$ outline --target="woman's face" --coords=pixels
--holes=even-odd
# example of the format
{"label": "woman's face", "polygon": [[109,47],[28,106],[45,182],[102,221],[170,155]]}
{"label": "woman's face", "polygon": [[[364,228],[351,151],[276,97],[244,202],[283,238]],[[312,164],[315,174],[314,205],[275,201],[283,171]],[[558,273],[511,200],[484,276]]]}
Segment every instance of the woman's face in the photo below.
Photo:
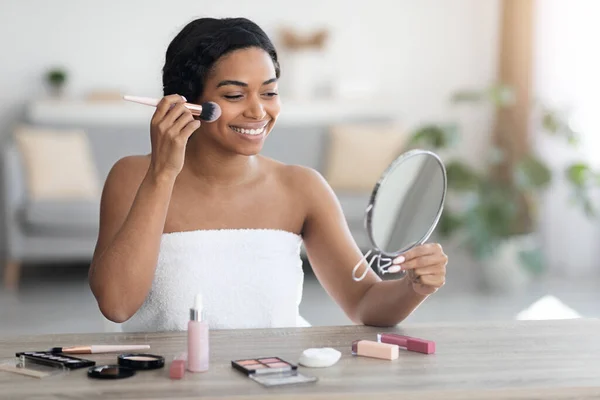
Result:
{"label": "woman's face", "polygon": [[280,103],[274,65],[268,53],[259,48],[248,48],[234,51],[224,56],[215,63],[213,71],[208,76],[201,102],[212,101],[218,104],[222,111],[221,117],[213,123],[204,123],[196,134],[208,135],[226,149],[244,155],[254,155],[260,151],[280,112]]}

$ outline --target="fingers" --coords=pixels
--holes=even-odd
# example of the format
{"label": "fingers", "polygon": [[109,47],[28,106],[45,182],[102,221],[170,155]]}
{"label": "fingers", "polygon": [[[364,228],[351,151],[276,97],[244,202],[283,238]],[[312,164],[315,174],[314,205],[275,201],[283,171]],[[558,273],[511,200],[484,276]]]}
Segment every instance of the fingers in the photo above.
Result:
{"label": "fingers", "polygon": [[427,286],[438,288],[439,288],[445,285],[445,276],[441,275],[424,275],[417,278],[416,278],[418,283],[422,285]]}
{"label": "fingers", "polygon": [[[176,124],[177,120],[185,114],[188,113],[191,117],[191,112],[185,107],[183,102],[179,102],[174,105],[167,113],[161,122],[159,126],[166,130],[172,127]],[[179,131],[174,131],[177,132]]]}
{"label": "fingers", "polygon": [[187,124],[181,131],[180,135],[183,139],[187,140],[201,125],[201,122],[198,120],[192,120],[191,122],[187,123]]}
{"label": "fingers", "polygon": [[440,244],[436,243],[431,243],[429,244],[424,244],[416,247],[410,250],[395,258],[393,262],[395,264],[402,264],[407,261],[420,257],[427,255],[435,254],[439,253],[443,254],[443,250]]}
{"label": "fingers", "polygon": [[157,124],[161,122],[169,111],[175,104],[180,103],[185,103],[187,100],[182,96],[175,94],[174,95],[170,95],[163,97],[157,106],[154,115],[152,119],[152,123]]}
{"label": "fingers", "polygon": [[192,114],[188,109],[185,113],[184,111],[174,123],[172,127],[172,128],[175,133],[180,132],[191,122],[195,120]]}
{"label": "fingers", "polygon": [[409,270],[416,269],[420,270],[431,266],[446,265],[447,261],[447,257],[444,255],[437,254],[433,255],[427,255],[412,259],[401,264],[400,263],[401,270]]}

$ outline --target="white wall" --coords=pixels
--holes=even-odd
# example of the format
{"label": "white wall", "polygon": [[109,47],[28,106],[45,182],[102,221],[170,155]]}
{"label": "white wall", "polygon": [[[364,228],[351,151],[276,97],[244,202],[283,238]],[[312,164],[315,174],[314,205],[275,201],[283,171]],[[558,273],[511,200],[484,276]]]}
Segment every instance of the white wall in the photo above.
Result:
{"label": "white wall", "polygon": [[[221,1],[175,0],[171,1],[113,0],[97,1],[79,0],[0,0],[0,48],[3,52],[0,67],[0,127],[6,127],[27,100],[45,93],[41,75],[52,65],[65,65],[70,72],[68,93],[77,96],[91,89],[106,88],[142,95],[161,95],[160,73],[166,48],[173,36],[191,19],[201,16],[244,16],[254,20],[273,36],[279,26],[286,24],[300,28],[329,27],[333,32],[328,59],[328,72],[343,82],[372,83],[374,98],[389,98],[397,108],[399,117],[408,125],[426,119],[444,116],[448,112],[446,100],[451,91],[462,86],[485,85],[494,79],[496,67],[498,0],[375,0],[349,5],[349,1],[335,0],[271,1],[267,0],[243,1]],[[465,152],[474,159],[487,138],[488,115],[484,113],[464,115],[469,142],[476,148]],[[283,64],[284,78],[287,66]]]}
{"label": "white wall", "polygon": [[597,111],[600,86],[600,54],[597,49],[600,30],[597,18],[600,13],[600,2],[593,0],[544,0],[537,3],[538,11],[536,36],[535,71],[535,87],[540,99],[554,106],[567,109],[572,112],[574,126],[581,130],[582,142],[579,150],[575,151],[566,148],[563,140],[550,139],[547,135],[539,133],[537,140],[541,153],[554,169],[556,180],[545,199],[542,209],[542,231],[547,252],[548,264],[555,274],[572,277],[600,274],[600,218],[595,221],[587,220],[579,209],[570,205],[568,187],[560,174],[566,165],[575,160],[584,160],[590,163],[596,170],[600,169],[600,159],[597,154],[600,147],[600,122]]}

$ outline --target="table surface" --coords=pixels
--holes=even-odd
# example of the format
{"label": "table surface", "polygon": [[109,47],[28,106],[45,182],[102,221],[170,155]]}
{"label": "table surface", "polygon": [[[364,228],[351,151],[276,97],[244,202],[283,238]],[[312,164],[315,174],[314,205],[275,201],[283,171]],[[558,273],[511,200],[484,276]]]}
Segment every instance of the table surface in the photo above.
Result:
{"label": "table surface", "polygon": [[[86,377],[86,369],[76,370],[65,375],[38,379],[0,371],[0,398],[139,399],[182,399],[234,397],[238,399],[255,399],[271,397],[286,399],[320,399],[385,398],[464,399],[511,398],[575,399],[600,398],[600,319],[576,319],[551,321],[523,321],[471,324],[420,324],[400,326],[390,329],[356,326],[245,330],[215,330],[210,333],[210,370],[204,373],[189,373],[180,381],[169,380],[167,366],[174,356],[186,350],[186,332],[138,334],[118,333],[44,335],[0,338],[0,359],[12,358],[17,351],[37,351],[59,346],[94,344],[151,344],[150,353],[164,355],[167,362],[165,368],[152,371],[140,371],[133,377],[121,380],[96,380]],[[265,388],[231,367],[231,360],[238,359],[277,356],[295,363],[302,350],[311,347],[334,347],[342,352],[342,359],[334,367],[320,369],[298,368],[303,374],[317,376],[319,382],[292,386]],[[351,341],[359,339],[375,340],[377,332],[393,332],[434,340],[436,344],[436,353],[431,355],[402,351],[398,360],[390,361],[351,356]],[[116,363],[116,354],[82,355],[96,361],[98,365]]]}

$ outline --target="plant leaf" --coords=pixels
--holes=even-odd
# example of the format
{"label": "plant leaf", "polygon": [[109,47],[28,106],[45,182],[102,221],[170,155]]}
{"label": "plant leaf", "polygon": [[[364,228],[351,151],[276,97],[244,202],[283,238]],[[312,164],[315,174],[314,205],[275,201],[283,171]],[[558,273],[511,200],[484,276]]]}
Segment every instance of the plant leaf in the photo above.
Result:
{"label": "plant leaf", "polygon": [[459,191],[463,191],[476,190],[479,185],[480,179],[477,173],[468,165],[459,161],[452,161],[447,164],[446,167],[448,186],[451,189]]}
{"label": "plant leaf", "polygon": [[579,143],[579,134],[572,127],[568,120],[568,117],[564,116],[561,112],[546,107],[542,109],[541,126],[547,132],[555,136],[561,136],[567,140],[570,145],[575,145]]}
{"label": "plant leaf", "polygon": [[409,142],[412,145],[417,145],[431,147],[436,149],[439,148],[445,148],[453,146],[458,140],[458,129],[456,125],[439,125],[432,124],[428,125],[425,125],[417,129],[411,138]]}
{"label": "plant leaf", "polygon": [[569,182],[575,186],[580,187],[584,187],[588,181],[592,176],[591,168],[586,164],[582,162],[578,162],[570,165],[565,169],[566,177]]}
{"label": "plant leaf", "polygon": [[514,174],[515,181],[518,187],[523,190],[537,190],[542,189],[548,186],[552,179],[552,173],[546,164],[532,154],[528,154],[520,160],[515,167]]}
{"label": "plant leaf", "polygon": [[443,237],[447,237],[452,235],[462,227],[463,223],[463,218],[457,214],[454,213],[446,209],[441,215],[438,227],[440,233]]}

